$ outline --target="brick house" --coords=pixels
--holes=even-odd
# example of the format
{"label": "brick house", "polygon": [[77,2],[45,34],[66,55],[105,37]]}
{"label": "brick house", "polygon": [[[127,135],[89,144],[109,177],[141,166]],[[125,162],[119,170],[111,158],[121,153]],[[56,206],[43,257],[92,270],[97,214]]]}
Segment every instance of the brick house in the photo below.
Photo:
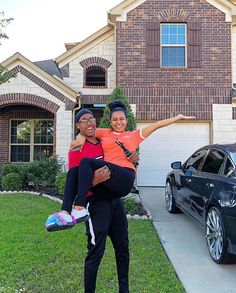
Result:
{"label": "brick house", "polygon": [[122,86],[136,115],[139,128],[151,122],[181,113],[196,116],[196,120],[174,124],[155,133],[142,144],[140,150],[141,158],[137,176],[137,185],[150,186],[164,185],[165,176],[172,161],[186,159],[196,148],[209,143],[230,143],[236,141],[236,92],[234,86],[236,82],[236,6],[233,1],[221,0],[196,0],[192,1],[182,0],[173,1],[167,0],[125,0],[108,12],[108,25],[79,43],[66,44],[66,52],[52,60],[32,62],[18,52],[4,61],[3,65],[15,72],[16,76],[7,83],[0,85],[0,130],[2,141],[0,148],[0,165],[10,161],[31,161],[43,153],[60,155],[66,162],[68,146],[74,134],[73,121],[76,110],[81,107],[88,107],[94,110],[97,116],[101,116],[103,106],[116,85]]}

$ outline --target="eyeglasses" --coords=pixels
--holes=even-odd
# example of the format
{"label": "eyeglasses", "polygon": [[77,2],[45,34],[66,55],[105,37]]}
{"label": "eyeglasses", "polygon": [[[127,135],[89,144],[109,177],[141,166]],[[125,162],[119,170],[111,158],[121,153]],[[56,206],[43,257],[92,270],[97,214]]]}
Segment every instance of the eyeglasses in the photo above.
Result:
{"label": "eyeglasses", "polygon": [[92,117],[88,119],[84,118],[79,121],[78,122],[78,123],[83,124],[92,123],[96,122],[96,118]]}

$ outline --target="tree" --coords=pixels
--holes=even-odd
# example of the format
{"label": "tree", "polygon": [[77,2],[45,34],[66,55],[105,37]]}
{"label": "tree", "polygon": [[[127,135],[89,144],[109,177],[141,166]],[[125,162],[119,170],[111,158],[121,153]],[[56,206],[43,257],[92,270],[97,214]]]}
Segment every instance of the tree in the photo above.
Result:
{"label": "tree", "polygon": [[[5,18],[4,16],[4,12],[0,12],[0,45],[2,45],[1,40],[2,39],[8,39],[8,37],[4,31],[2,30],[9,24],[10,24],[13,19],[14,18]],[[15,76],[15,74],[13,72],[9,71],[0,64],[0,84],[5,82],[9,80],[10,78]]]}
{"label": "tree", "polygon": [[[114,101],[114,100],[118,100],[122,101],[125,105],[126,106],[127,118],[128,122],[127,125],[126,130],[131,131],[135,130],[136,128],[136,120],[133,112],[132,111],[131,107],[127,98],[124,94],[124,93],[121,87],[116,87],[113,91],[111,95],[108,100],[108,104]],[[108,105],[107,105],[104,110],[103,116],[99,124],[99,127],[102,128],[110,128],[109,113],[110,113]]]}
{"label": "tree", "polygon": [[[1,39],[8,39],[8,37],[4,31],[3,32],[3,28],[7,27],[6,26],[12,22],[13,18],[5,18],[4,16],[4,12],[1,12],[0,10],[0,41]],[[1,40],[0,42],[0,46],[1,44]]]}

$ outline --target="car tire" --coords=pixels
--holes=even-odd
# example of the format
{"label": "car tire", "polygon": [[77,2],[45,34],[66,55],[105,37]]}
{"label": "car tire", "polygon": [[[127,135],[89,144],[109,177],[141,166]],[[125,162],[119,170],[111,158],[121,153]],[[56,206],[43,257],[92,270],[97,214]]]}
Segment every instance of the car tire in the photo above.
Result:
{"label": "car tire", "polygon": [[225,229],[224,223],[219,210],[215,207],[211,207],[208,211],[206,216],[205,227],[205,233],[208,250],[211,257],[213,261],[219,264],[229,263],[230,261],[230,254],[228,253],[227,246],[227,237]]}
{"label": "car tire", "polygon": [[167,180],[165,190],[165,201],[166,207],[168,212],[172,214],[179,213],[180,213],[180,211],[178,207],[176,205],[175,199],[173,193],[172,187],[170,181],[171,180]]}

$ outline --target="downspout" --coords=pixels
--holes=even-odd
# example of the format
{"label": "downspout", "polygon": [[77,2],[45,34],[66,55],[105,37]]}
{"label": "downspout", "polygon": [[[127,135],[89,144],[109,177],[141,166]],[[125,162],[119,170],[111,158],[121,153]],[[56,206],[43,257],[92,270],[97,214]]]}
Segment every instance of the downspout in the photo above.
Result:
{"label": "downspout", "polygon": [[82,98],[80,94],[81,93],[79,93],[76,98],[76,101],[79,106],[78,106],[72,110],[72,140],[74,139],[74,135],[75,123],[75,111],[80,109],[81,107],[81,98]]}

